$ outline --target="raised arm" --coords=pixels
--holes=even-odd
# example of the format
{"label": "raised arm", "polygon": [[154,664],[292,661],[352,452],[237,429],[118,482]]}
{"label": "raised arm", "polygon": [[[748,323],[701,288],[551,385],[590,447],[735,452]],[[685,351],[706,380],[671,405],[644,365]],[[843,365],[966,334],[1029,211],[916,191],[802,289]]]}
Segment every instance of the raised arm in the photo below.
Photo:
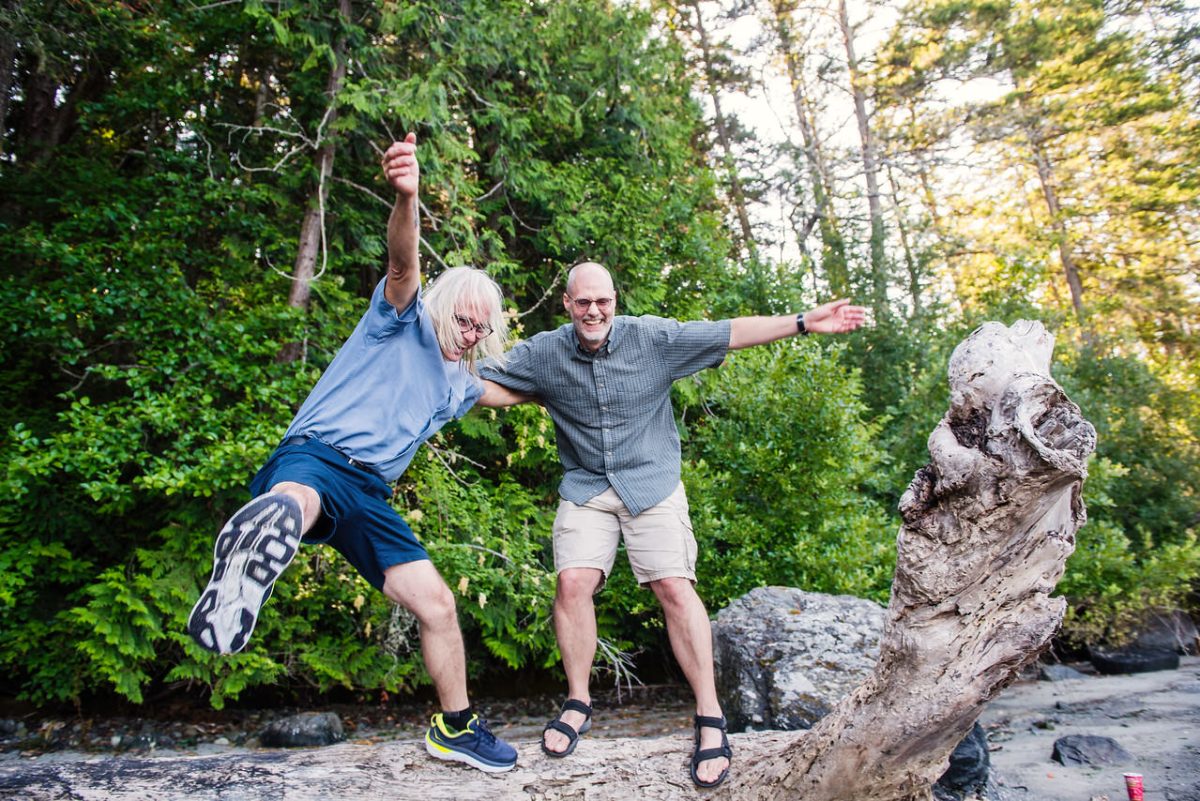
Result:
{"label": "raised arm", "polygon": [[382,166],[386,179],[397,195],[389,218],[387,231],[388,269],[385,297],[398,312],[403,311],[413,302],[420,284],[419,239],[419,222],[417,210],[417,199],[419,184],[419,166],[416,155],[416,135],[409,132],[403,142],[393,142],[383,156]]}
{"label": "raised arm", "polygon": [[847,333],[860,327],[865,320],[866,308],[859,306],[851,305],[848,299],[840,299],[817,307],[799,315],[787,315],[772,317],[755,316],[731,319],[729,350],[735,350],[768,343],[802,333]]}

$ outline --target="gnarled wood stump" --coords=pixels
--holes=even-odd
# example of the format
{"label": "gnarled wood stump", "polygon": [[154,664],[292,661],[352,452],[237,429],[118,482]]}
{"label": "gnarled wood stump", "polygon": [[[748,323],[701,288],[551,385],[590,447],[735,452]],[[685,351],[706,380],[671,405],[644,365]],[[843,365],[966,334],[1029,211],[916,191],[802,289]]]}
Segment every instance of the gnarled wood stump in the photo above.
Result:
{"label": "gnarled wood stump", "polygon": [[1095,447],[1095,430],[1051,378],[1049,368],[1053,339],[1039,323],[1022,321],[1010,327],[988,322],[957,347],[950,361],[951,405],[928,441],[932,463],[918,472],[901,501],[902,526],[898,538],[898,561],[878,663],[872,675],[814,727],[805,739],[774,757],[740,770],[727,795],[741,799],[801,798],[807,801],[902,801],[931,798],[930,786],[945,768],[949,753],[971,728],[985,704],[1044,649],[1062,621],[1066,600],[1050,596],[1074,547],[1074,534],[1086,520],[1081,494],[1088,456]]}

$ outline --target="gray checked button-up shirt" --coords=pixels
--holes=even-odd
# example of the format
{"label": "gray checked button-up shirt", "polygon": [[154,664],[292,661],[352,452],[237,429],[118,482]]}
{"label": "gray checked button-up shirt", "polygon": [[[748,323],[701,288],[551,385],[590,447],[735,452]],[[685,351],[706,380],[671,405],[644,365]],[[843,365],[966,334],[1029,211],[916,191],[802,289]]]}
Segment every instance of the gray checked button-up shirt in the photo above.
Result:
{"label": "gray checked button-up shirt", "polygon": [[730,321],[683,322],[652,316],[616,316],[607,343],[594,354],[581,348],[571,323],[537,335],[516,345],[509,353],[505,369],[484,365],[480,375],[511,389],[540,397],[555,423],[558,451],[565,473],[559,488],[560,497],[581,505],[611,486],[634,516],[665,499],[679,483],[681,470],[680,442],[670,403],[670,385],[676,380],[722,362],[729,346]]}

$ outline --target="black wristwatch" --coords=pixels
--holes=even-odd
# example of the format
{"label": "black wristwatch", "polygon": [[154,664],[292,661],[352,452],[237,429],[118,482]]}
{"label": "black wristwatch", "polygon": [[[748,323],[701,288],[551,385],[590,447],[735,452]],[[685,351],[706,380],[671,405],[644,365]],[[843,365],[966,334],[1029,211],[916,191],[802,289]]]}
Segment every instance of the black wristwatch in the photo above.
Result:
{"label": "black wristwatch", "polygon": [[809,332],[806,327],[804,320],[804,312],[802,312],[797,315],[796,320],[798,328],[798,335],[807,335]]}

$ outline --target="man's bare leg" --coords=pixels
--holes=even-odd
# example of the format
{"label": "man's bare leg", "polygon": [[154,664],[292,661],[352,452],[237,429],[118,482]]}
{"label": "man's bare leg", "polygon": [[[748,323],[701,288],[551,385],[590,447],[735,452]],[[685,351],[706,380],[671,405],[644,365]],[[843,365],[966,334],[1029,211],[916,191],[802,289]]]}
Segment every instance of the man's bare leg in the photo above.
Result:
{"label": "man's bare leg", "polygon": [[385,580],[383,591],[388,598],[412,612],[419,622],[422,653],[427,671],[431,677],[443,711],[457,711],[467,709],[469,705],[466,675],[465,651],[453,594],[429,559],[392,566],[384,571]]}
{"label": "man's bare leg", "polygon": [[295,482],[287,481],[276,483],[269,492],[285,494],[295,499],[300,505],[303,517],[301,536],[308,533],[318,520],[321,513],[320,497],[316,490],[308,486]]}
{"label": "man's bare leg", "polygon": [[[597,628],[593,596],[603,577],[602,570],[591,568],[568,568],[558,574],[554,616],[555,631],[568,683],[568,698],[579,700],[590,706],[590,674],[597,646]],[[570,742],[566,735],[552,729],[544,733],[544,742],[547,749],[559,753],[565,751]],[[567,710],[560,716],[563,723],[578,731],[587,718],[579,711]]]}
{"label": "man's bare leg", "polygon": [[[705,608],[690,580],[683,578],[669,578],[649,583],[663,607],[672,650],[696,698],[696,715],[721,717],[723,713],[716,693],[711,628]],[[697,769],[697,774],[702,781],[714,781],[728,765],[730,760],[720,757],[702,762]],[[707,727],[701,729],[701,749],[721,747],[721,731]]]}

